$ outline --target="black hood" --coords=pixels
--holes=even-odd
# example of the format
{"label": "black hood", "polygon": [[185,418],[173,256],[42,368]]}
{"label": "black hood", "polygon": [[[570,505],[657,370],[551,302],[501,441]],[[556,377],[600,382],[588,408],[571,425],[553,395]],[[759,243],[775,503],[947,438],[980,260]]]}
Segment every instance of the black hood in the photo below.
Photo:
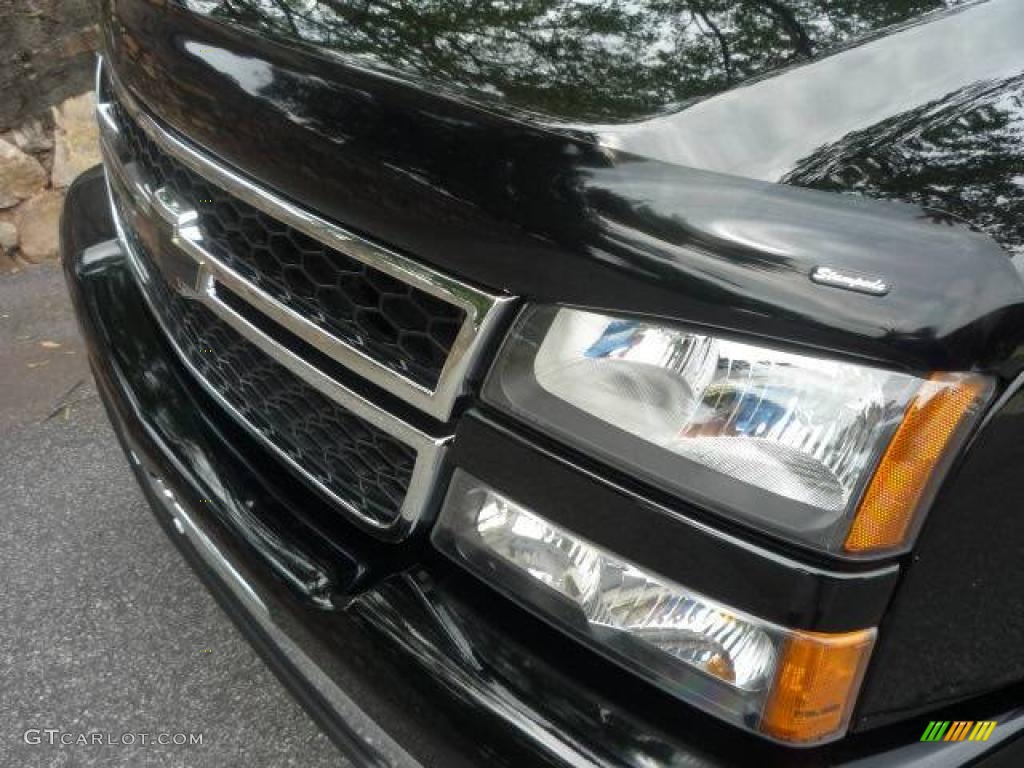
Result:
{"label": "black hood", "polygon": [[[1005,368],[1024,338],[1024,287],[1016,263],[1021,241],[1020,75],[1024,72],[1024,3],[1014,0],[967,4],[930,1],[716,0],[496,4],[457,2],[356,3],[320,0],[107,0],[104,43],[116,77],[160,118],[244,173],[353,229],[483,286],[539,300],[651,315],[846,353],[908,368]],[[884,295],[868,295],[812,282],[818,266],[888,286]],[[905,203],[877,203],[793,187],[817,187]]]}
{"label": "black hood", "polygon": [[438,1],[379,4],[341,0],[302,3],[184,0],[184,5],[281,40],[306,45],[361,66],[547,125],[579,131],[602,144],[660,160],[758,179],[914,202],[958,216],[989,233],[1015,253],[1024,248],[1024,49],[1018,42],[1024,19],[1020,2],[1006,0],[967,15],[952,12],[971,8],[962,0],[608,0],[604,2],[547,1],[509,4]]}

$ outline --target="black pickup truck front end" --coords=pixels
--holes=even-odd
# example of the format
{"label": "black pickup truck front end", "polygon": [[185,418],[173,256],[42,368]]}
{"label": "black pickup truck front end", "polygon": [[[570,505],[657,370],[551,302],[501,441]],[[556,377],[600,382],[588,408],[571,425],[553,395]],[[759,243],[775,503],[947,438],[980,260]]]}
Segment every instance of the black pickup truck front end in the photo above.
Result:
{"label": "black pickup truck front end", "polygon": [[[61,230],[65,272],[103,400],[137,478],[163,527],[270,665],[350,758],[358,765],[987,765],[1020,758],[1024,692],[1021,445],[1024,289],[1012,232],[928,206],[806,189],[795,177],[760,179],[674,161],[658,138],[688,111],[609,122],[608,114],[544,115],[536,104],[480,94],[345,50],[346,35],[361,27],[343,3],[283,27],[278,9],[232,13],[230,4],[128,0],[102,3],[104,49],[95,88],[104,164],[80,177],[69,191]],[[895,45],[906,56],[1024,20],[1021,7],[996,1],[927,18],[720,95],[737,101],[791,77],[790,95],[836,73],[835,59]],[[1024,66],[992,37],[990,69]],[[330,51],[320,31],[327,17],[341,20]],[[689,111],[713,111],[715,95]]]}

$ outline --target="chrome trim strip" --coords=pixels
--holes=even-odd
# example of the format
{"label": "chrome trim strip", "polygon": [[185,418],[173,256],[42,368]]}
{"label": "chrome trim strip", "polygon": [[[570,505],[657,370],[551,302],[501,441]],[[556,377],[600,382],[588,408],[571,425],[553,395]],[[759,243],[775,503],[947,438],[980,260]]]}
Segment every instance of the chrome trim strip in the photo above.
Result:
{"label": "chrome trim strip", "polygon": [[[143,296],[175,351],[186,367],[213,398],[255,437],[295,470],[301,477],[349,514],[356,522],[383,539],[398,540],[408,537],[420,524],[436,486],[436,481],[450,436],[437,437],[429,435],[386,411],[328,376],[265,334],[216,297],[216,276],[201,266],[197,268],[194,286],[178,286],[181,294],[204,305],[265,353],[302,380],[342,407],[415,450],[416,459],[399,516],[391,523],[383,524],[364,515],[357,507],[328,488],[261,432],[206,380],[177,344],[147,288],[152,279],[125,234],[124,224],[113,194],[114,186],[120,187],[132,205],[138,205],[147,217],[162,209],[147,186],[131,179],[119,163],[110,162],[109,147],[102,146],[106,162],[109,202],[118,237],[138,282]],[[188,226],[189,216],[180,216],[177,220]]]}
{"label": "chrome trim strip", "polygon": [[[118,100],[156,145],[205,179],[265,213],[340,252],[465,311],[465,319],[450,350],[436,387],[431,391],[329,333],[274,298],[202,249],[198,229],[179,240],[184,249],[251,305],[346,368],[441,421],[448,421],[458,397],[465,393],[469,379],[479,365],[490,336],[498,330],[514,304],[515,298],[487,293],[384,248],[296,206],[252,182],[190,146],[157,124],[118,82],[111,71],[109,78]],[[117,138],[117,128],[110,114],[110,104],[99,101],[99,90],[96,97],[102,136],[113,151]],[[117,153],[111,151],[107,157],[116,162]]]}
{"label": "chrome trim strip", "polygon": [[103,86],[104,62],[102,55],[98,55],[96,70],[94,77],[94,90],[97,116],[101,131],[105,131],[112,135],[116,135],[120,132],[113,114],[112,106],[107,100],[105,90]]}

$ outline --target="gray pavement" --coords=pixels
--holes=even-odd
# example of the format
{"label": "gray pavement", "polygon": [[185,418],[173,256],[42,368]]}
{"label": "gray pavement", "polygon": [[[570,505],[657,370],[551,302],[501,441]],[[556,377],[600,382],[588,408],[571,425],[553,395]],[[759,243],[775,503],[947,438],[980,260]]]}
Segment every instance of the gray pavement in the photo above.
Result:
{"label": "gray pavement", "polygon": [[[301,766],[305,768],[344,764],[340,755],[251,650],[162,533],[136,487],[97,397],[57,265],[49,265],[0,275],[0,768],[31,768],[35,766],[189,766]],[[135,734],[202,733],[202,745],[131,745],[69,745],[25,744],[28,729],[58,729],[67,733]]]}

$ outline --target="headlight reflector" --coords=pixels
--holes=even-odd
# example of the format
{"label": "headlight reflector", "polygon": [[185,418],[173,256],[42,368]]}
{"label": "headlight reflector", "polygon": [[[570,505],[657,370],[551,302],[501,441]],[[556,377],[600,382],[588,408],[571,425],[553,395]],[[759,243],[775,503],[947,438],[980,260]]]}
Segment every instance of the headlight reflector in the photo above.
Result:
{"label": "headlight reflector", "polygon": [[874,629],[835,635],[794,631],[746,614],[653,573],[519,505],[460,469],[456,471],[432,539],[438,548],[562,629],[667,691],[737,725],[792,743],[816,743],[843,735],[874,639]]}
{"label": "headlight reflector", "polygon": [[[925,486],[935,464],[975,412],[988,382],[967,374],[928,379],[853,363],[789,352],[637,320],[554,306],[535,306],[522,313],[487,380],[484,391],[487,401],[600,457],[713,510],[757,523],[761,527],[827,550],[842,549],[856,508],[888,443],[924,385],[940,392],[966,384],[957,400],[966,404],[955,416],[939,451],[923,462]],[[896,546],[903,541],[880,540],[871,546]],[[924,494],[924,486],[910,500],[915,508]]]}

